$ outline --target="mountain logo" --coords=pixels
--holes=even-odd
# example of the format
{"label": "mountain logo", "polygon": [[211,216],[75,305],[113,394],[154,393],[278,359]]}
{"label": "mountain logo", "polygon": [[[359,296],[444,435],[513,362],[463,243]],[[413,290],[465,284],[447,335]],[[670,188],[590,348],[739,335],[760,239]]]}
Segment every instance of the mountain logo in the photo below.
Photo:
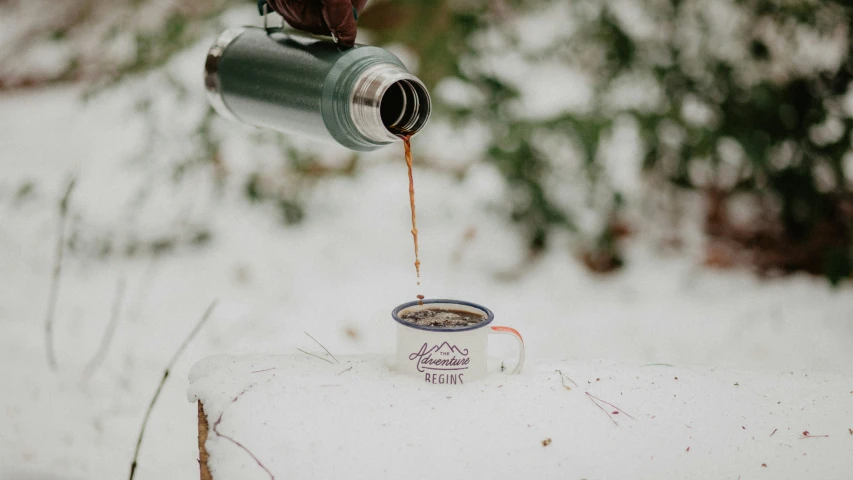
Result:
{"label": "mountain logo", "polygon": [[411,353],[408,358],[412,361],[417,361],[417,371],[422,372],[429,370],[449,371],[458,370],[467,370],[470,362],[469,354],[469,350],[452,345],[445,341],[440,344],[430,347],[427,342],[421,346],[418,352]]}

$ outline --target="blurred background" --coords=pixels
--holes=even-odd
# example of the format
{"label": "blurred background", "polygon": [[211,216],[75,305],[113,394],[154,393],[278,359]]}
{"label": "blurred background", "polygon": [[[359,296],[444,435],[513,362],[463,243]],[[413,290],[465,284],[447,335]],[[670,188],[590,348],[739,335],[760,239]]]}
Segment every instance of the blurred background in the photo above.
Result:
{"label": "blurred background", "polygon": [[295,348],[315,348],[306,331],[335,353],[382,353],[392,351],[391,308],[420,294],[482,302],[524,333],[532,361],[551,358],[643,364],[659,362],[765,370],[851,371],[850,343],[853,338],[853,42],[853,10],[842,1],[782,0],[569,0],[374,0],[359,18],[359,42],[382,45],[396,54],[431,89],[435,111],[429,125],[413,141],[423,283],[416,286],[402,145],[366,154],[229,122],[213,113],[203,92],[202,71],[206,51],[225,27],[261,24],[255,4],[240,0],[0,1],[0,385],[0,479],[119,478],[126,475],[144,411],[170,357],[212,300],[220,300],[210,320],[175,368],[153,415],[136,478],[188,478],[196,472],[195,407],[184,400],[188,367],[206,355],[225,353],[296,353]]}

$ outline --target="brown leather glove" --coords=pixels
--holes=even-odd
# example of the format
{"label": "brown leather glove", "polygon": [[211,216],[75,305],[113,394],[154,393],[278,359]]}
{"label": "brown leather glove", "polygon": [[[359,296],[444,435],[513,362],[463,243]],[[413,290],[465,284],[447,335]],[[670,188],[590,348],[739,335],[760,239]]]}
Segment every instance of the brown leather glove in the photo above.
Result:
{"label": "brown leather glove", "polygon": [[291,27],[311,33],[322,35],[331,35],[337,39],[339,45],[349,47],[354,45],[357,33],[356,22],[358,15],[363,9],[368,0],[266,0],[271,9],[280,14]]}

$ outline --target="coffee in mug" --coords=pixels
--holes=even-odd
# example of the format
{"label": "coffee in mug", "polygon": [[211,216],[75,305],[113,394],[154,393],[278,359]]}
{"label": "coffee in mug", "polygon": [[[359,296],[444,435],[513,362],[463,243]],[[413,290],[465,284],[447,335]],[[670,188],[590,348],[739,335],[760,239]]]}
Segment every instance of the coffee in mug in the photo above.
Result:
{"label": "coffee in mug", "polygon": [[465,327],[479,323],[486,320],[487,316],[479,312],[475,312],[462,310],[458,310],[436,307],[428,307],[421,309],[416,309],[407,311],[401,315],[401,319],[410,324],[418,326],[441,327],[449,328],[458,327]]}
{"label": "coffee in mug", "polygon": [[524,346],[522,337],[516,330],[508,327],[490,325],[495,315],[487,308],[470,302],[438,299],[409,302],[394,309],[391,316],[397,323],[397,346],[396,367],[398,372],[419,378],[429,384],[461,385],[485,377],[488,340],[488,334],[504,334],[512,336],[518,341],[519,350],[517,363],[511,373],[519,373],[524,363]]}

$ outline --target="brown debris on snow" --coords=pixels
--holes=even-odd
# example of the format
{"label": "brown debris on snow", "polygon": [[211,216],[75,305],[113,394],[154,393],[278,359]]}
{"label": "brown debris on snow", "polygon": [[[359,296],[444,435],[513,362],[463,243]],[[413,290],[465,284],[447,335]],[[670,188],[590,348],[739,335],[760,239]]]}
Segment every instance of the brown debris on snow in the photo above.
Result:
{"label": "brown debris on snow", "polygon": [[209,428],[206,415],[204,412],[203,405],[201,401],[198,402],[198,444],[199,452],[200,480],[212,480],[212,478],[208,464],[209,455],[205,445],[207,440]]}
{"label": "brown debris on snow", "polygon": [[344,329],[344,332],[347,337],[352,340],[358,340],[360,336],[359,332],[357,328],[353,326],[349,326]]}

